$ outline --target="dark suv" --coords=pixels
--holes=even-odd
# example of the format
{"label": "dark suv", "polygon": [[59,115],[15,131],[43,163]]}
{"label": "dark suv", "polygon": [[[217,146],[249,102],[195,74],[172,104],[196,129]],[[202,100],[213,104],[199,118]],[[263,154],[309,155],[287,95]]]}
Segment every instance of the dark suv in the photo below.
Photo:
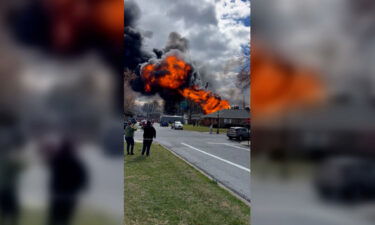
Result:
{"label": "dark suv", "polygon": [[228,129],[227,134],[228,138],[231,139],[236,139],[240,141],[249,139],[250,137],[250,133],[249,129],[248,129],[244,127],[232,127]]}
{"label": "dark suv", "polygon": [[345,201],[356,200],[374,199],[375,195],[375,165],[373,160],[365,158],[347,157],[336,157],[334,158],[328,159],[322,162],[317,171],[315,179],[315,186],[320,197],[329,200],[341,200]]}

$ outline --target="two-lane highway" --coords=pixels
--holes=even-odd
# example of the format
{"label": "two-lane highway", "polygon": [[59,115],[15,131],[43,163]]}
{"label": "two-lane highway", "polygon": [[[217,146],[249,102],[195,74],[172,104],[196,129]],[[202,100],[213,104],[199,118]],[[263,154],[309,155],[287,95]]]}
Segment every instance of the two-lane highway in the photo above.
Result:
{"label": "two-lane highway", "polygon": [[[212,134],[201,132],[178,130],[173,130],[169,127],[160,127],[158,123],[153,126],[157,129],[156,141],[171,150],[175,153],[214,178],[214,179],[228,188],[248,201],[250,201],[250,149],[234,141],[229,141],[225,134]],[[141,129],[136,132],[135,140],[142,140],[143,131]],[[152,156],[152,149],[151,151],[151,158]]]}

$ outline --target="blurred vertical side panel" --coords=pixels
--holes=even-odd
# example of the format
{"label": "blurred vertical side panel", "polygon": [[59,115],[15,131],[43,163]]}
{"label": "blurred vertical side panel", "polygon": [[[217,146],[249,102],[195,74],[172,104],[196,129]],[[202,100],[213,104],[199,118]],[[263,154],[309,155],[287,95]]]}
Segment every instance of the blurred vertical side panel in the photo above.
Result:
{"label": "blurred vertical side panel", "polygon": [[334,0],[330,1],[312,0],[253,0],[252,5],[252,36],[251,67],[252,79],[251,83],[252,125],[252,192],[253,196],[252,223],[258,225],[276,224],[283,225],[315,225],[374,224],[375,170],[374,155],[375,113],[374,96],[374,50],[375,2],[370,0]]}
{"label": "blurred vertical side panel", "polygon": [[103,225],[120,224],[123,220],[123,150],[122,124],[123,100],[123,56],[124,2],[120,0],[18,0],[0,2],[0,171],[0,224],[57,224],[68,225],[72,224]]}

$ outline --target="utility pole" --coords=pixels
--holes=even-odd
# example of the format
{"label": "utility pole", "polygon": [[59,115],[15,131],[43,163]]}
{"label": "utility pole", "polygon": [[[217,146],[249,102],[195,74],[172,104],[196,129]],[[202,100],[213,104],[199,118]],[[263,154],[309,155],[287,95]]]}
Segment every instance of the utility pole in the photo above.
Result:
{"label": "utility pole", "polygon": [[243,89],[242,93],[243,97],[242,102],[243,108],[241,109],[245,109],[245,92]]}
{"label": "utility pole", "polygon": [[217,134],[219,134],[220,121],[219,112],[221,111],[217,111],[217,122],[218,120],[217,125]]}

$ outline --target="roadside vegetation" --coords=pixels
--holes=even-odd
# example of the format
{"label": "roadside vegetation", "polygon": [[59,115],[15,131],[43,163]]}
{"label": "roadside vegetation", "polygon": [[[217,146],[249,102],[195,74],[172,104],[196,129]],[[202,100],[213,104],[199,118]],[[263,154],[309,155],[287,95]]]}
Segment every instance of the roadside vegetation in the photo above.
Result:
{"label": "roadside vegetation", "polygon": [[126,225],[148,225],[152,224],[181,225],[249,225],[250,209],[248,206],[220,187],[217,183],[210,180],[192,167],[158,144],[152,144],[151,156],[147,158],[140,155],[141,144],[136,144],[135,149],[135,155],[131,156],[125,156],[125,216],[124,220]]}
{"label": "roadside vegetation", "polygon": [[[109,215],[102,215],[102,213],[94,211],[84,212],[80,210],[76,213],[72,225],[112,225],[117,224],[117,221],[111,219]],[[19,224],[22,225],[37,225],[46,224],[48,215],[45,211],[46,210],[36,209],[23,209],[21,213]]]}
{"label": "roadside vegetation", "polygon": [[[205,126],[194,126],[190,124],[185,124],[184,126],[184,130],[192,131],[205,132],[209,132],[210,130],[210,128]],[[225,128],[220,128],[219,131],[221,133],[226,133],[227,131],[227,129]],[[213,128],[213,133],[216,133],[217,132],[217,128]]]}

